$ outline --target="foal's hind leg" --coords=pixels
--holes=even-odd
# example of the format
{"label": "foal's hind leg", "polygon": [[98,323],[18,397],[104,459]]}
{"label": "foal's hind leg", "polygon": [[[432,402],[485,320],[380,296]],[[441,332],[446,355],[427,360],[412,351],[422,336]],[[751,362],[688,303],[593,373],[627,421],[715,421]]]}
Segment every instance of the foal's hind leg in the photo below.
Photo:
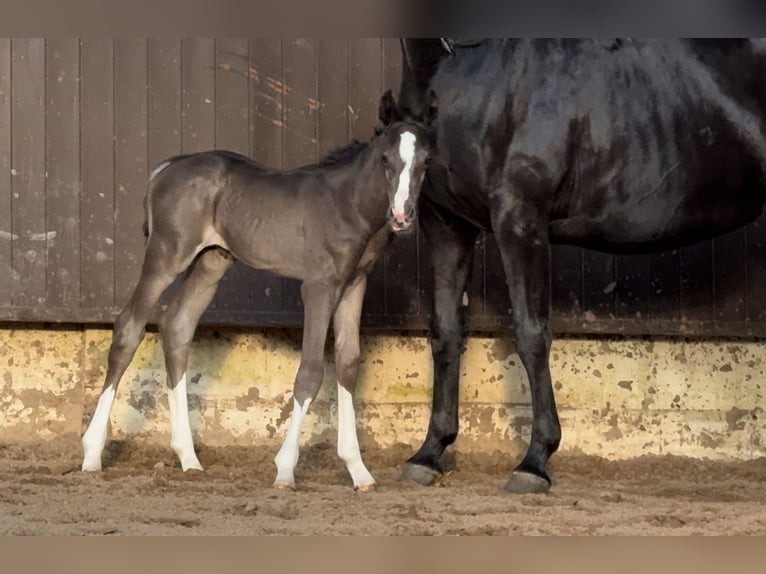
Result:
{"label": "foal's hind leg", "polygon": [[162,257],[159,244],[150,240],[140,278],[136,288],[127,305],[115,322],[112,341],[109,352],[107,373],[104,385],[95,411],[88,427],[82,438],[84,457],[82,467],[82,471],[94,471],[101,470],[101,458],[107,435],[110,412],[120,380],[131,361],[145,333],[145,327],[159,298],[183,267],[170,264]]}
{"label": "foal's hind leg", "polygon": [[375,481],[363,462],[358,443],[353,397],[358,377],[360,349],[359,340],[360,318],[367,280],[366,275],[361,275],[347,288],[334,314],[333,321],[335,336],[335,361],[338,380],[338,440],[337,451],[340,458],[344,461],[353,481],[354,488],[360,491],[368,491],[374,489]]}
{"label": "foal's hind leg", "polygon": [[225,249],[213,248],[201,253],[193,263],[192,269],[160,320],[159,327],[166,363],[171,430],[171,446],[179,458],[183,470],[195,469],[203,470],[195,453],[189,419],[186,387],[187,383],[187,369],[190,347],[195,330],[200,318],[214,297],[219,282],[235,260]]}

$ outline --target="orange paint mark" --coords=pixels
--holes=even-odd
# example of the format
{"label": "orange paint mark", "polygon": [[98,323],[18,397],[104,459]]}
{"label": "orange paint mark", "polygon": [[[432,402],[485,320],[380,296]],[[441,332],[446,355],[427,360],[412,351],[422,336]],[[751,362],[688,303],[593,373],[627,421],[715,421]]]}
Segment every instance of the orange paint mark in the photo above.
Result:
{"label": "orange paint mark", "polygon": [[291,88],[282,82],[276,79],[271,77],[266,77],[266,85],[274,91],[283,95],[287,95],[291,92]]}

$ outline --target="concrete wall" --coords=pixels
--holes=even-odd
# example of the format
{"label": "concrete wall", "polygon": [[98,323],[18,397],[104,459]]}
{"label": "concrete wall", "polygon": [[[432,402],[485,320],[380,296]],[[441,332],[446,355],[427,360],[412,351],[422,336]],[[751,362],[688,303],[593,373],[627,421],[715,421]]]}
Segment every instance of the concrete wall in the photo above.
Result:
{"label": "concrete wall", "polygon": [[[765,397],[766,342],[601,338],[558,338],[552,348],[552,370],[564,434],[561,449],[616,458],[668,453],[698,457],[746,459],[766,455]],[[300,352],[300,333],[293,330],[201,330],[194,341],[189,377],[191,420],[198,441],[210,445],[279,444],[290,410],[291,387]],[[100,329],[54,328],[42,330],[10,326],[0,331],[0,442],[45,440],[55,436],[78,437],[93,410],[103,381],[111,331]],[[424,436],[430,405],[431,363],[425,337],[367,334],[362,339],[363,366],[357,395],[361,444],[386,446],[402,442],[417,446]],[[511,342],[485,337],[471,337],[462,364],[461,433],[457,448],[466,451],[521,453],[530,432],[531,413],[528,384]],[[112,414],[112,437],[169,444],[168,413],[162,354],[156,334],[148,334],[122,382]],[[303,441],[335,441],[335,380],[329,355],[325,384],[307,419]]]}

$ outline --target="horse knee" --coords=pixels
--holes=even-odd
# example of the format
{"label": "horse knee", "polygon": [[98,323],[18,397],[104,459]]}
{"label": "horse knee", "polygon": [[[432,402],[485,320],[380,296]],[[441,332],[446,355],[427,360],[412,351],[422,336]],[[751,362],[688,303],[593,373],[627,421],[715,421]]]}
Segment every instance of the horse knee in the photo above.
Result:
{"label": "horse knee", "polygon": [[294,388],[294,397],[300,404],[304,404],[307,399],[314,399],[322,383],[324,372],[324,366],[322,361],[305,361],[301,363],[295,379]]}
{"label": "horse knee", "polygon": [[525,320],[518,323],[516,329],[516,340],[517,352],[522,362],[528,368],[536,366],[541,362],[547,362],[552,339],[552,335],[548,326],[538,321],[529,320]]}
{"label": "horse knee", "polygon": [[463,334],[462,321],[457,320],[446,322],[433,321],[429,335],[432,353],[434,362],[442,363],[451,361],[455,357],[460,355],[463,343]]}
{"label": "horse knee", "polygon": [[339,382],[346,388],[353,391],[358,374],[360,359],[360,350],[359,345],[346,344],[342,346],[336,347],[335,356],[335,362],[336,374]]}

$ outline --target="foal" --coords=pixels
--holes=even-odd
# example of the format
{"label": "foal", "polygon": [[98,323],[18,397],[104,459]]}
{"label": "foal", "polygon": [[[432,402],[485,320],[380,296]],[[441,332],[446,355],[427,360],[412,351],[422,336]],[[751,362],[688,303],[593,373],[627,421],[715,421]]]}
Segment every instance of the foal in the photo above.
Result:
{"label": "foal", "polygon": [[160,296],[179,274],[190,269],[174,298],[158,321],[168,376],[171,444],[185,470],[202,468],[195,453],[189,421],[186,390],[189,349],[198,321],[214,296],[218,283],[237,258],[250,266],[302,281],[301,293],[305,308],[301,362],[294,382],[293,413],[284,442],[275,459],[277,468],[276,487],[293,489],[301,424],[323,380],[325,339],[331,319],[334,327],[336,368],[338,377],[338,454],[345,462],[356,489],[373,489],[374,481],[360,457],[352,398],[358,374],[360,316],[366,285],[366,276],[390,240],[392,233],[408,231],[415,221],[417,198],[432,146],[425,127],[437,116],[436,96],[424,123],[403,121],[390,90],[380,99],[379,116],[385,127],[368,143],[353,143],[319,163],[284,172],[264,167],[241,155],[221,150],[174,157],[159,165],[151,175],[145,203],[147,243],[141,277],[129,302],[115,322],[105,383],[94,414],[81,442],[84,450],[83,471],[100,470],[110,411],[119,382],[133,357]]}

